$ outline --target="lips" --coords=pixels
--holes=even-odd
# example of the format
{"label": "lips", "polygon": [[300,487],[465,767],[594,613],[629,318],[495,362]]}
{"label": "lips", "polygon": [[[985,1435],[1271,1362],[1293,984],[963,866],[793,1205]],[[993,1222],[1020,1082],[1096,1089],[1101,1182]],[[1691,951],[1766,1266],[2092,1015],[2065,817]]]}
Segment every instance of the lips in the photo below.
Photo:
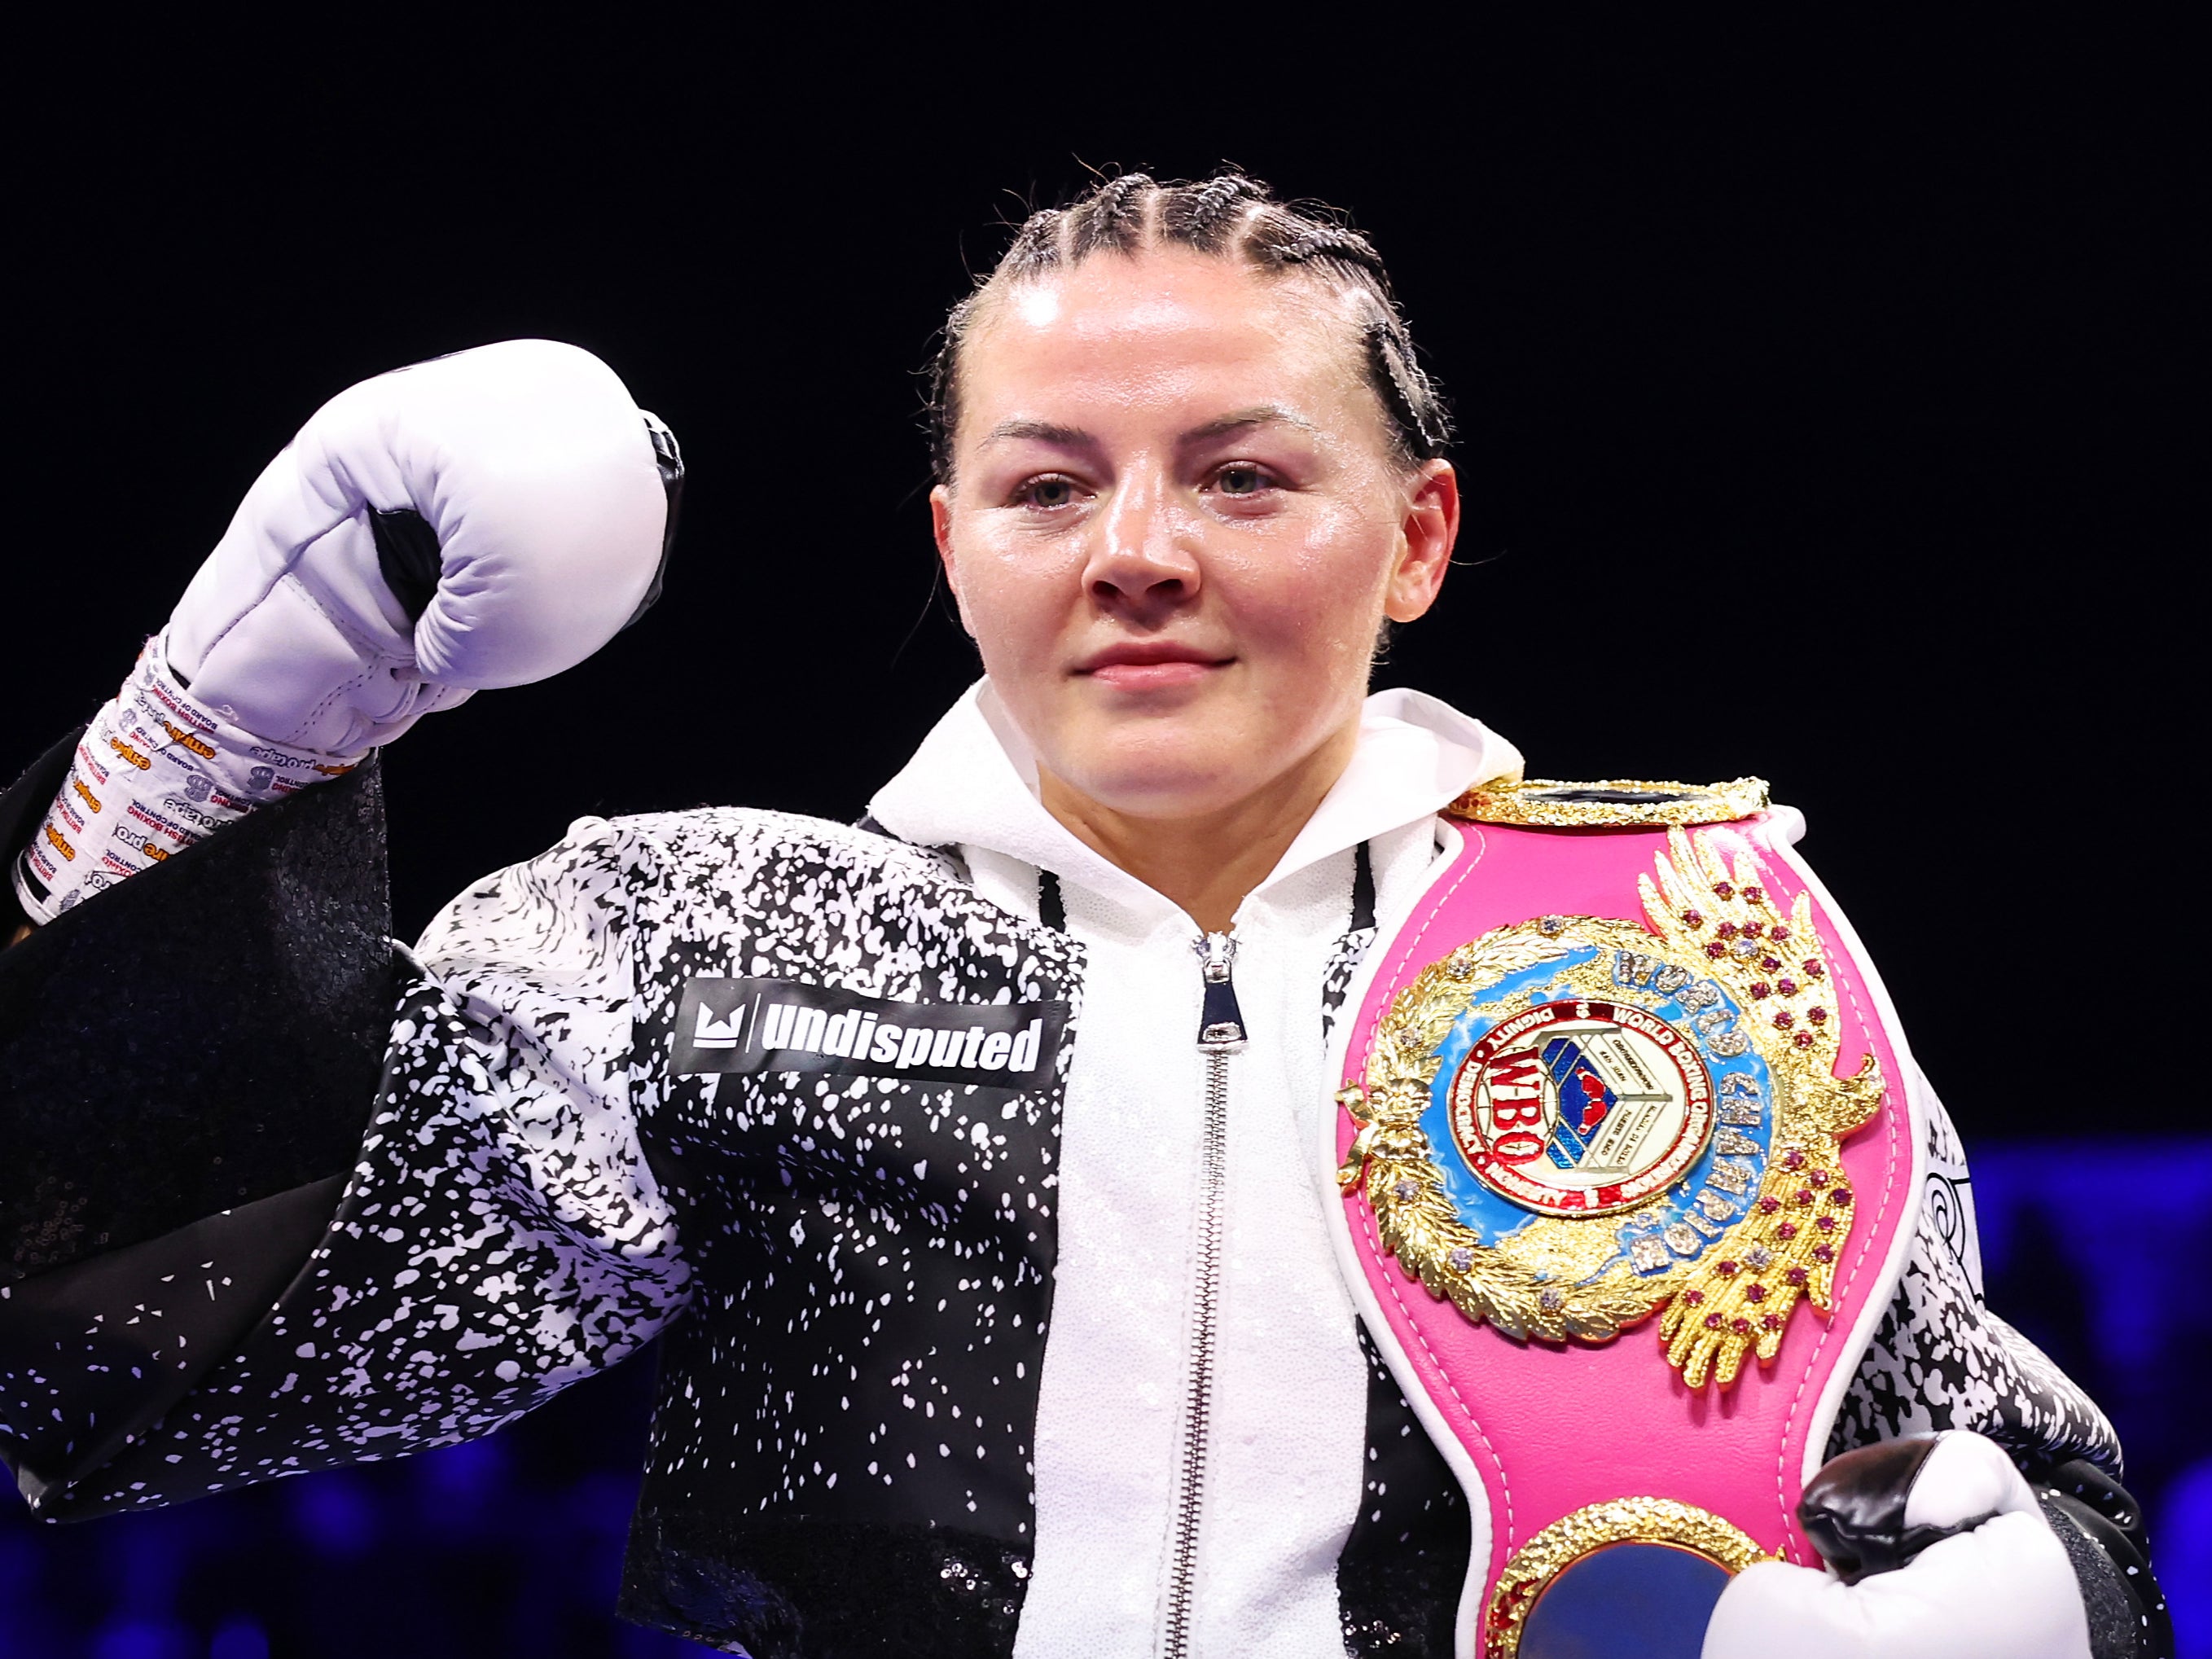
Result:
{"label": "lips", "polygon": [[1120,644],[1095,654],[1077,666],[1075,674],[1119,690],[1162,690],[1194,684],[1233,659],[1184,645],[1163,641]]}

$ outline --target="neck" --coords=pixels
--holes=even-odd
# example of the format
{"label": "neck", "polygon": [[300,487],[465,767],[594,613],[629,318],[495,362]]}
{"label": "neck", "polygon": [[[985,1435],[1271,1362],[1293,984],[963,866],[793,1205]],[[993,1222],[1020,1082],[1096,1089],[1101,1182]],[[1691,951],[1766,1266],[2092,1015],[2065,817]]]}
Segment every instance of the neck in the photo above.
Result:
{"label": "neck", "polygon": [[1091,798],[1041,767],[1039,798],[1047,810],[1082,842],[1180,907],[1206,932],[1227,932],[1245,897],[1271,872],[1349,763],[1358,738],[1356,716],[1303,760],[1242,800],[1226,807],[1188,817],[1156,817],[1124,814]]}

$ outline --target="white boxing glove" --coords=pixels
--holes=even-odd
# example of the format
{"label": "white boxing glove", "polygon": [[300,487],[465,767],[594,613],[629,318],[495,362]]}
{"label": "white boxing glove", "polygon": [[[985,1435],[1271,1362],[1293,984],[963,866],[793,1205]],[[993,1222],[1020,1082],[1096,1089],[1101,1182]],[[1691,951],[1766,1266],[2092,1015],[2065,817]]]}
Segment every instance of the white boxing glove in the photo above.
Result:
{"label": "white boxing glove", "polygon": [[392,740],[424,711],[459,700],[449,693],[524,684],[555,674],[589,657],[638,613],[659,572],[670,509],[651,417],[639,410],[611,369],[586,351],[555,342],[523,340],[483,347],[392,372],[355,386],[325,404],[249,489],[222,540],[191,582],[165,633],[169,665],[201,703],[261,739],[349,757]]}
{"label": "white boxing glove", "polygon": [[17,897],[30,919],[44,923],[85,896],[169,856],[254,805],[344,771],[427,713],[459,702],[476,690],[529,683],[574,665],[603,646],[657,596],[682,471],[673,438],[597,357],[572,345],[525,339],[459,353],[362,381],[325,404],[260,476],[119,694],[92,722],[70,778],[14,872]]}
{"label": "white boxing glove", "polygon": [[1926,1441],[1865,1449],[1852,1459],[1894,1450],[1907,1465],[1923,1446],[1929,1448],[1899,1483],[1844,1496],[1842,1506],[1860,1511],[1843,1529],[1856,1536],[1844,1549],[1815,1534],[1832,1566],[1824,1571],[1778,1562],[1756,1564],[1735,1577],[1723,1592],[1706,1629],[1704,1659],[2090,1659],[2089,1631],[2081,1591],[2068,1556],[2022,1475],[1996,1443],[1971,1431],[1952,1431]]}

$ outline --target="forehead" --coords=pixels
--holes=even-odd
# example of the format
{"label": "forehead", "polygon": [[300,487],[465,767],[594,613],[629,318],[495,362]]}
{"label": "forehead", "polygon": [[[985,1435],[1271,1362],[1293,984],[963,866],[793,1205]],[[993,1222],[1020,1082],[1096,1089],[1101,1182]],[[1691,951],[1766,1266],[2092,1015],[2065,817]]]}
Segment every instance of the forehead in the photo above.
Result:
{"label": "forehead", "polygon": [[1324,284],[1296,277],[1264,277],[1233,260],[1168,248],[1130,257],[1106,252],[994,294],[961,350],[961,423],[963,433],[1015,416],[1090,425],[1115,417],[1210,417],[1226,407],[1283,404],[1323,425],[1372,423],[1371,403],[1352,348],[1347,297]]}

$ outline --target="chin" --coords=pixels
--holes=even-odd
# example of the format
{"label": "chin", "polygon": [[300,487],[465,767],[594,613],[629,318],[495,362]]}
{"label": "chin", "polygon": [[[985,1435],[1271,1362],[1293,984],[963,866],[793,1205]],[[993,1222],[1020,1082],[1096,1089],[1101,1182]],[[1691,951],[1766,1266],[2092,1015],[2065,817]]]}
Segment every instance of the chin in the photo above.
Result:
{"label": "chin", "polygon": [[1141,756],[1069,756],[1071,765],[1054,769],[1063,781],[1108,810],[1129,817],[1169,819],[1197,817],[1236,805],[1266,781],[1225,763],[1218,742],[1206,745],[1210,754],[1178,755],[1150,744]]}

